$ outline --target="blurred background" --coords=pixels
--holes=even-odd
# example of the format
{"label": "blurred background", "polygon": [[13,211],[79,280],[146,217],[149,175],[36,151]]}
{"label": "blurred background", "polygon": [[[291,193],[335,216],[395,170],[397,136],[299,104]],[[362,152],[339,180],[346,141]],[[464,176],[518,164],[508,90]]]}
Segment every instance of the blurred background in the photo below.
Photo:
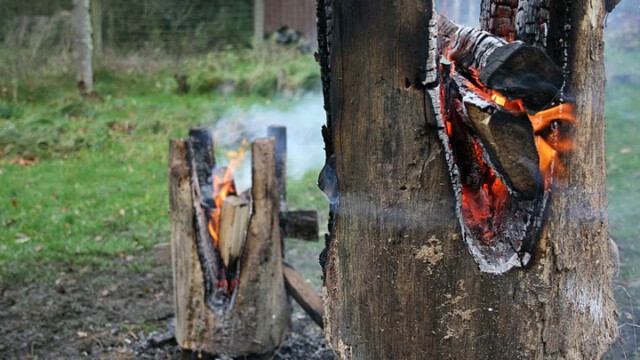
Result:
{"label": "blurred background", "polygon": [[[96,354],[97,343],[79,334],[108,332],[109,336],[99,338],[104,348],[126,348],[127,333],[152,333],[165,323],[150,320],[146,313],[126,312],[125,320],[100,313],[86,301],[88,288],[94,299],[111,310],[134,299],[138,307],[147,300],[150,309],[171,311],[171,271],[159,246],[169,241],[166,159],[169,138],[184,137],[191,127],[210,127],[214,132],[219,161],[224,163],[227,154],[240,146],[242,140],[265,136],[268,124],[284,124],[289,130],[289,168],[288,199],[290,209],[318,209],[321,232],[326,228],[327,202],[314,183],[325,158],[320,128],[324,122],[319,72],[313,53],[316,46],[315,0],[91,0],[89,16],[93,89],[88,96],[79,97],[75,17],[71,0],[0,0],[0,316],[3,320],[0,329],[0,353],[8,349],[27,354],[51,351],[57,333],[71,332],[68,350]],[[638,241],[640,206],[640,119],[640,4],[634,0],[623,0],[605,23],[607,77],[606,94],[608,195],[611,236],[619,246],[622,262],[615,289],[620,315],[621,338],[608,356],[613,359],[640,357],[640,342],[635,335],[640,325],[640,247]],[[319,291],[321,284],[318,256],[324,244],[286,239],[286,257]],[[475,26],[478,22],[480,1],[438,0],[438,9],[459,23]],[[246,174],[239,168],[237,176],[241,184]]]}

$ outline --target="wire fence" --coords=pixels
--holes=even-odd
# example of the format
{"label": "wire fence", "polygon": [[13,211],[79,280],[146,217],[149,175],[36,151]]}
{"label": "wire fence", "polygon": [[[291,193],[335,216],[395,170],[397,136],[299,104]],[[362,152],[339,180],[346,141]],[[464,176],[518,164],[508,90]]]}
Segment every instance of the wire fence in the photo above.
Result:
{"label": "wire fence", "polygon": [[[251,45],[253,33],[253,0],[144,0],[138,1],[116,0],[91,0],[91,15],[95,53],[98,61],[107,63],[111,60],[122,58],[123,54],[144,53],[150,56],[180,57],[203,53],[226,47],[247,47]],[[35,73],[51,73],[68,72],[72,70],[74,39],[71,0],[0,0],[0,79],[0,83],[8,77],[23,78]]]}

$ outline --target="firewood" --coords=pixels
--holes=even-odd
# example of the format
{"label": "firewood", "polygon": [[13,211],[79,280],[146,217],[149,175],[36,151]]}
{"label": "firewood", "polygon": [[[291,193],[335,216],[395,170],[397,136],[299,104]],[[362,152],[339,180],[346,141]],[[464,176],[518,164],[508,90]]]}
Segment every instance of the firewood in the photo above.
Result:
{"label": "firewood", "polygon": [[439,15],[438,19],[439,35],[439,47],[440,53],[473,76],[488,88],[499,92],[510,100],[521,99],[526,109],[535,112],[541,110],[555,99],[559,92],[563,82],[562,71],[542,49],[519,42],[508,43],[498,37],[477,29],[468,27],[461,27],[451,22],[446,17]]}
{"label": "firewood", "polygon": [[[252,146],[252,211],[247,228],[242,256],[237,263],[238,269],[238,281],[231,296],[217,286],[225,269],[219,254],[213,247],[213,241],[208,231],[204,205],[205,195],[200,187],[199,177],[207,182],[205,166],[196,159],[215,161],[210,140],[198,141],[196,136],[186,140],[172,140],[170,144],[169,163],[169,192],[171,215],[171,242],[176,309],[175,334],[178,343],[184,353],[193,353],[239,358],[270,353],[280,346],[289,327],[290,307],[282,274],[281,244],[279,222],[279,202],[277,184],[275,179],[274,140],[264,139],[256,140]],[[200,151],[212,151],[209,155],[197,153]]]}
{"label": "firewood", "polygon": [[245,242],[246,232],[250,211],[250,205],[248,201],[236,196],[229,196],[223,200],[220,215],[220,224],[218,249],[225,267],[229,267],[231,263],[238,259],[242,251]]}
{"label": "firewood", "polygon": [[317,293],[303,277],[299,272],[289,265],[285,263],[283,267],[283,273],[287,291],[305,311],[315,323],[322,327],[323,327],[323,321],[324,311],[322,299]]}
{"label": "firewood", "polygon": [[527,114],[517,114],[506,111],[496,111],[491,115],[481,110],[473,104],[465,103],[469,120],[488,155],[487,159],[498,174],[505,175],[501,178],[510,189],[525,199],[532,199],[540,195],[543,190],[544,182],[540,171],[538,154],[535,146],[533,128]]}

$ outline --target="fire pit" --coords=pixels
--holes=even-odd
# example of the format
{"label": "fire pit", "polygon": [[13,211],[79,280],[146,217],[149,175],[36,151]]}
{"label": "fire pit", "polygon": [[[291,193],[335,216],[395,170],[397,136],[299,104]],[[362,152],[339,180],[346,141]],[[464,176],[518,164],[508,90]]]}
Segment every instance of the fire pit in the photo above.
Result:
{"label": "fire pit", "polygon": [[[188,139],[171,140],[169,157],[172,234],[172,255],[176,308],[176,340],[184,350],[233,357],[272,353],[282,342],[289,326],[291,309],[287,291],[297,299],[316,321],[322,318],[321,300],[297,272],[283,263],[283,237],[295,237],[310,240],[318,240],[317,214],[312,211],[286,211],[286,129],[272,126],[269,131],[276,137],[255,140],[251,145],[246,143],[231,157],[229,167],[219,167],[216,163],[211,132],[205,129],[190,130]],[[250,145],[252,188],[242,193],[236,188],[232,172]]]}

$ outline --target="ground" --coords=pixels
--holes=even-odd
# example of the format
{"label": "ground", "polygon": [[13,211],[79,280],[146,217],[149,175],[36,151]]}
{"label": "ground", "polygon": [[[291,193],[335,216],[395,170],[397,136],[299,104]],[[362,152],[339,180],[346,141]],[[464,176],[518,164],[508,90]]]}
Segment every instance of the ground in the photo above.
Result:
{"label": "ground", "polygon": [[[58,272],[56,281],[25,284],[0,282],[0,359],[73,359],[80,358],[103,359],[182,359],[183,355],[172,336],[172,321],[174,317],[171,267],[164,261],[153,260],[154,266],[148,267],[143,264],[155,254],[147,251],[134,256],[116,257],[108,270],[70,265],[59,269],[49,269]],[[275,354],[270,354],[266,359],[333,359],[332,353],[326,348],[321,329],[297,308],[292,317],[292,328],[285,341]],[[149,268],[143,272],[135,268]]]}

